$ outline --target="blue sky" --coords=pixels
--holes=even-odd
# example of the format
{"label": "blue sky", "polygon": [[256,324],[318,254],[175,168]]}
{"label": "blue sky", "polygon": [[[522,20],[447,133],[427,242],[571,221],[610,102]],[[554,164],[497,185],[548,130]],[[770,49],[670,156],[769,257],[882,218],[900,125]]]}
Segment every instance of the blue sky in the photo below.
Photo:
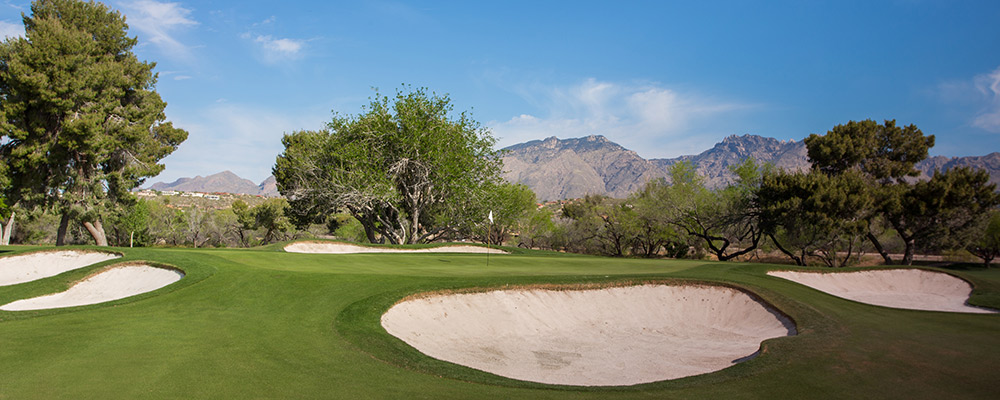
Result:
{"label": "blue sky", "polygon": [[[257,183],[269,175],[284,132],[322,128],[334,112],[357,114],[375,88],[391,96],[403,83],[450,95],[457,110],[471,110],[474,118],[491,129],[501,146],[552,136],[563,138],[602,134],[647,158],[697,154],[730,134],[751,134],[799,140],[811,133],[824,133],[837,124],[860,119],[893,119],[938,136],[932,155],[967,156],[1000,151],[1000,1],[725,1],[671,2],[509,1],[497,2],[285,1],[196,1],[110,0],[105,3],[126,15],[131,34],[139,37],[138,57],[157,62],[158,91],[168,103],[167,119],[190,132],[189,140],[164,160],[167,169],[149,183],[230,170]],[[29,2],[5,0],[0,15],[0,36],[24,35],[19,13],[29,11]]]}

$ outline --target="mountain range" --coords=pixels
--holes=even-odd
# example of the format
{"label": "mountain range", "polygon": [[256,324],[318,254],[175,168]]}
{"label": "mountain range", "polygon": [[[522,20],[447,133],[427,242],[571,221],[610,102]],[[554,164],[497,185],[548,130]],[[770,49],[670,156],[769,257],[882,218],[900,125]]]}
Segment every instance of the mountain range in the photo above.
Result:
{"label": "mountain range", "polygon": [[259,195],[270,197],[280,196],[276,186],[275,178],[271,175],[259,184],[239,176],[229,170],[203,177],[199,176],[192,178],[180,178],[173,182],[169,183],[158,182],[151,185],[150,189],[161,191],[172,190],[180,191],[214,193],[218,192],[225,193]]}
{"label": "mountain range", "polygon": [[[669,180],[668,171],[670,166],[680,161],[692,161],[708,187],[720,187],[732,182],[733,176],[727,168],[751,156],[761,162],[767,162],[786,170],[805,170],[810,167],[804,142],[791,140],[786,141],[755,135],[729,136],[712,148],[699,154],[667,159],[646,159],[600,135],[594,135],[581,138],[559,139],[554,137],[508,146],[504,157],[505,177],[509,181],[522,183],[532,188],[540,200],[553,200],[583,197],[588,194],[601,194],[622,198],[639,189],[651,179],[663,177]],[[931,157],[917,164],[921,179],[927,179],[936,170],[946,170],[960,165],[988,170],[992,183],[1000,183],[1000,153],[995,152],[985,156],[963,157]]]}
{"label": "mountain range", "polygon": [[[666,159],[646,159],[599,134],[580,138],[559,139],[555,137],[512,145],[504,149],[504,176],[508,181],[522,183],[534,190],[539,200],[553,200],[577,198],[590,194],[602,194],[619,198],[623,198],[638,190],[650,180],[661,177],[669,179],[668,172],[671,165],[681,161],[692,161],[708,187],[720,187],[732,182],[733,177],[728,168],[750,157],[762,162],[767,162],[786,170],[805,170],[810,167],[804,142],[791,140],[783,141],[757,135],[728,136],[711,148],[699,154]],[[150,188],[156,190],[241,193],[254,195],[279,196],[273,175],[258,185],[227,170],[207,177],[181,178],[171,183],[155,182]],[[1000,153],[996,152],[983,156],[959,157],[931,157],[917,164],[921,179],[927,179],[936,170],[945,170],[958,166],[967,166],[989,171],[992,183],[1000,183]]]}

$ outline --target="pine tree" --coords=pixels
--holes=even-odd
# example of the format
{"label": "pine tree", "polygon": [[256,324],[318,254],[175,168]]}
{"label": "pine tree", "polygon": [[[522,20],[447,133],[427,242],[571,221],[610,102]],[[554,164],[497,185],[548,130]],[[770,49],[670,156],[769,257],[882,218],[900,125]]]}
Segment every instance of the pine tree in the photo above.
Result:
{"label": "pine tree", "polygon": [[188,136],[186,131],[173,127],[163,113],[166,104],[154,90],[157,77],[153,72],[155,63],[140,61],[131,51],[138,39],[129,36],[124,16],[100,3],[71,0],[38,0],[32,3],[30,16],[23,16],[26,37],[9,39],[0,44],[0,131],[2,135],[0,156],[8,166],[9,185],[4,188],[8,203],[48,208],[62,215],[57,244],[63,244],[67,227],[71,220],[81,221],[98,245],[108,245],[101,221],[106,211],[132,196],[129,191],[164,168],[158,161],[173,151]]}

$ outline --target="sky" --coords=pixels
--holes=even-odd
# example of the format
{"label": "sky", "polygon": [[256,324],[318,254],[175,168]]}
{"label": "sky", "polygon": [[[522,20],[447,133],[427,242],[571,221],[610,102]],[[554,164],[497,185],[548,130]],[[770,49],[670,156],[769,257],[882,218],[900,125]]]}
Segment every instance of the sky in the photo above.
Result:
{"label": "sky", "polygon": [[[123,14],[139,44],[132,50],[142,60],[156,62],[157,91],[167,103],[167,119],[190,133],[188,139],[163,161],[167,169],[146,184],[230,170],[257,183],[267,178],[281,147],[282,134],[323,128],[334,114],[357,115],[376,90],[390,96],[405,84],[450,96],[456,111],[467,111],[498,138],[498,147],[554,136],[564,138],[603,135],[649,159],[700,153],[730,135],[754,134],[795,141],[855,119],[894,120],[937,136],[931,155],[971,156],[1000,151],[1000,1],[871,0],[863,1],[511,1],[291,1],[223,0],[191,1],[109,0],[104,3]],[[24,35],[21,13],[31,13],[28,1],[2,0],[0,37]]]}

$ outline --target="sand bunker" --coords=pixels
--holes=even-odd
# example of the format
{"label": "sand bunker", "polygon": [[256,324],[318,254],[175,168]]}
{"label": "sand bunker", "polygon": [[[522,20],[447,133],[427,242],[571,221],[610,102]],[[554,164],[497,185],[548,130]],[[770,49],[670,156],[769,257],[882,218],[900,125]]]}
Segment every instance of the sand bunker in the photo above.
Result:
{"label": "sand bunker", "polygon": [[64,292],[16,301],[0,306],[0,310],[12,311],[45,309],[78,306],[106,302],[136,295],[158,289],[181,279],[184,275],[180,271],[143,265],[125,265],[111,268],[90,277],[74,285]]}
{"label": "sand bunker", "polygon": [[4,286],[27,282],[57,275],[65,272],[108,260],[121,257],[119,255],[110,253],[69,250],[63,251],[36,252],[28,254],[0,257],[0,286]]}
{"label": "sand bunker", "polygon": [[382,326],[389,332],[428,356],[515,379],[545,383],[586,386],[618,386],[672,379],[720,370],[755,354],[765,339],[795,334],[790,322],[741,291],[725,287],[645,285],[587,290],[559,290],[525,289],[463,294],[440,295],[403,301],[390,308],[381,318]]}
{"label": "sand bunker", "polygon": [[284,247],[285,252],[304,253],[341,254],[368,253],[476,253],[507,254],[507,252],[499,249],[468,245],[449,245],[430,248],[412,249],[403,249],[362,246],[344,243],[328,242],[295,242]]}
{"label": "sand bunker", "polygon": [[959,278],[943,273],[914,269],[888,269],[850,272],[835,272],[827,273],[784,271],[769,271],[770,275],[790,280],[835,296],[868,304],[896,308],[922,310],[973,313],[992,313],[996,311],[966,305],[972,289],[970,284]]}

